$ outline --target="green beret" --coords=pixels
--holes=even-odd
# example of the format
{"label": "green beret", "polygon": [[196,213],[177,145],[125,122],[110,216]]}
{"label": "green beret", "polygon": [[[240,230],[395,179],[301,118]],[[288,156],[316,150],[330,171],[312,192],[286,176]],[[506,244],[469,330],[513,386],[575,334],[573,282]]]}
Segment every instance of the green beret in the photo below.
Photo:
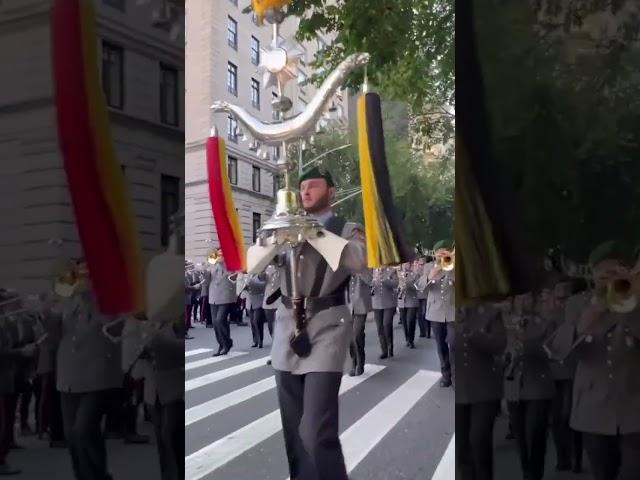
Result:
{"label": "green beret", "polygon": [[330,173],[326,169],[323,173],[319,167],[315,166],[305,172],[300,176],[298,184],[300,185],[303,181],[314,179],[325,179],[329,187],[335,187],[333,179]]}
{"label": "green beret", "polygon": [[449,242],[445,240],[440,240],[434,245],[433,249],[437,251],[437,250],[442,249],[450,249],[451,242]]}
{"label": "green beret", "polygon": [[609,240],[597,246],[591,253],[588,260],[590,266],[593,267],[604,260],[611,259],[625,261],[628,257],[628,251],[622,243],[613,240]]}

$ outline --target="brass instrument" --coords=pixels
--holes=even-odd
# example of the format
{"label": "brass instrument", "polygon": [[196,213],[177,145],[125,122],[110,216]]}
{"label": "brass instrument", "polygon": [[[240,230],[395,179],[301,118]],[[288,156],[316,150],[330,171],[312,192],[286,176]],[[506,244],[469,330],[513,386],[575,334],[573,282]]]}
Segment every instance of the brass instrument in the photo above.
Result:
{"label": "brass instrument", "polygon": [[455,250],[451,252],[445,251],[441,253],[436,255],[436,263],[439,268],[447,272],[455,270]]}
{"label": "brass instrument", "polygon": [[65,265],[57,272],[54,273],[53,290],[59,297],[67,298],[73,295],[80,280],[80,276],[76,263],[70,262]]}
{"label": "brass instrument", "polygon": [[217,250],[212,250],[209,254],[207,260],[209,264],[213,265],[217,264],[220,260],[221,259],[221,255],[219,251]]}
{"label": "brass instrument", "polygon": [[627,313],[636,309],[638,305],[638,297],[635,291],[634,285],[630,278],[624,277],[617,277],[609,280],[605,287],[596,289],[595,294],[595,300],[607,306],[610,311],[617,313]]}

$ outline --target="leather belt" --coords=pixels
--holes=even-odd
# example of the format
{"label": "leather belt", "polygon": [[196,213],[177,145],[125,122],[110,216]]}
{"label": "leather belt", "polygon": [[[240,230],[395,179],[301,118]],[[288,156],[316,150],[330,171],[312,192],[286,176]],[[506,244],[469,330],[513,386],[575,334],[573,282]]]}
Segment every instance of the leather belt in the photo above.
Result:
{"label": "leather belt", "polygon": [[[346,305],[346,301],[345,297],[342,293],[341,295],[337,295],[322,297],[310,297],[304,298],[305,309],[307,313],[306,317],[309,319],[321,312],[330,308],[339,306]],[[281,298],[284,306],[288,309],[293,309],[293,302],[291,297],[283,296]]]}

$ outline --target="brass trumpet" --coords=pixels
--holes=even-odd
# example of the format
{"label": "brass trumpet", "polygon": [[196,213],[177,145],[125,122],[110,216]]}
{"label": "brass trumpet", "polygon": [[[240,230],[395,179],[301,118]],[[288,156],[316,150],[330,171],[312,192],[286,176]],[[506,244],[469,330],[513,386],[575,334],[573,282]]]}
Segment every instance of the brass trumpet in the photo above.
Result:
{"label": "brass trumpet", "polygon": [[214,250],[210,252],[208,256],[207,261],[209,264],[213,265],[217,264],[220,260],[221,259],[221,255],[219,251],[218,250]]}
{"label": "brass trumpet", "polygon": [[638,305],[637,287],[633,283],[630,278],[620,277],[609,280],[605,287],[601,288],[596,291],[596,295],[599,300],[608,307],[609,310],[616,313],[627,313],[636,309]]}
{"label": "brass trumpet", "polygon": [[445,251],[437,255],[436,260],[437,265],[441,270],[446,271],[453,271],[455,268],[455,255],[454,251],[452,252]]}

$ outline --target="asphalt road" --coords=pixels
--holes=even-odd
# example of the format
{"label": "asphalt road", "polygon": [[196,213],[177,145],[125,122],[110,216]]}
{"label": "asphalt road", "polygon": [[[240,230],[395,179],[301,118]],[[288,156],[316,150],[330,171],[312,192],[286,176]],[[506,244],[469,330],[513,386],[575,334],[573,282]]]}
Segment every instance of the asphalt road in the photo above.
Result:
{"label": "asphalt road", "polygon": [[[395,358],[387,360],[378,360],[379,348],[374,322],[368,321],[366,329],[366,368],[363,377],[344,377],[340,400],[340,427],[343,449],[352,480],[427,480],[453,480],[454,391],[438,387],[439,365],[433,339],[417,338],[415,351],[405,347],[401,327],[395,326]],[[213,330],[200,327],[190,331],[195,338],[186,342],[185,365],[186,410],[185,415],[186,440],[185,445],[187,480],[205,479],[210,480],[286,480],[288,472],[273,378],[273,369],[266,365],[271,341],[266,333],[264,349],[252,349],[250,327],[231,326],[234,348],[228,357],[212,357],[213,350],[217,351]]]}

